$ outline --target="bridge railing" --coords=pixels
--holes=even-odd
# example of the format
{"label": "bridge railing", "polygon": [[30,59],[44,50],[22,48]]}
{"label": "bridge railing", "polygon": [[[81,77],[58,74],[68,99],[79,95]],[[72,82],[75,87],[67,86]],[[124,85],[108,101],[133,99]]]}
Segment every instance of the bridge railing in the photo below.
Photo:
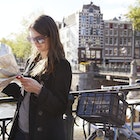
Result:
{"label": "bridge railing", "polygon": [[0,135],[2,138],[2,140],[5,140],[9,135],[9,129],[10,125],[11,125],[15,110],[16,106],[16,101],[11,97],[0,97]]}
{"label": "bridge railing", "polygon": [[[134,90],[138,90],[140,89],[140,85],[131,86],[127,85],[126,86],[114,87],[114,86],[109,88],[109,90],[107,89],[99,89],[91,90],[75,91],[71,91],[69,95],[69,97],[68,108],[67,108],[65,120],[66,140],[73,140],[74,134],[73,136],[74,128],[74,121],[75,123],[73,113],[76,113],[76,108],[73,107],[74,103],[79,95],[82,93],[100,92],[113,91],[115,90],[119,91],[117,90],[123,91],[130,90],[128,91]],[[11,122],[13,117],[13,113],[12,116],[6,115],[2,118],[0,120],[1,121],[3,122],[1,126],[0,124],[0,131],[3,138],[2,140],[5,140],[5,135],[8,135],[8,131],[7,133],[6,129],[8,125],[10,121]],[[0,98],[0,103],[3,103],[16,102],[12,99],[14,98],[8,97],[10,98],[3,97],[5,98]],[[6,123],[8,120],[9,122],[6,124]],[[13,112],[14,114],[14,111]]]}
{"label": "bridge railing", "polygon": [[130,73],[130,67],[99,67],[99,71],[102,72],[113,72],[111,73],[116,72]]}

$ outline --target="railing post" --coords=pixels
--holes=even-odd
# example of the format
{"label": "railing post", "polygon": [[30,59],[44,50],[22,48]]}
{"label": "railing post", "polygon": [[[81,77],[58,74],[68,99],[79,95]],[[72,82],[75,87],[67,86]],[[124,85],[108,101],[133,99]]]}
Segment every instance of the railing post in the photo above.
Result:
{"label": "railing post", "polygon": [[74,102],[74,97],[71,93],[69,96],[69,98],[68,105],[66,113],[65,124],[65,129],[66,127],[65,132],[66,136],[66,140],[73,140],[73,136],[74,122],[74,118],[72,114],[72,106]]}

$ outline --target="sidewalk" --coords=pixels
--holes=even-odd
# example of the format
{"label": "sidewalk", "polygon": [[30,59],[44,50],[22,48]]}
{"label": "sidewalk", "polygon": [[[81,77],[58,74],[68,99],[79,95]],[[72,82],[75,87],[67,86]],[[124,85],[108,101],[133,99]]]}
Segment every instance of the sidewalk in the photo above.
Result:
{"label": "sidewalk", "polygon": [[[85,138],[83,126],[83,120],[77,117],[76,120],[76,124],[74,124],[74,131],[73,138],[74,136],[73,140],[85,140]],[[88,134],[88,130],[87,132],[88,128],[88,123],[86,122],[85,121],[84,126],[86,134],[87,137]]]}

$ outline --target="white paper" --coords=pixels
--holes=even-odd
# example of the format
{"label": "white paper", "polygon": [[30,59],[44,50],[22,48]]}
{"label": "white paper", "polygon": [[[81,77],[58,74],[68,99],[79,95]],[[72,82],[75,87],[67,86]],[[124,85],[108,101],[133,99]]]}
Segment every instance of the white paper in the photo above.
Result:
{"label": "white paper", "polygon": [[[12,81],[16,78],[16,76],[20,74],[20,71],[15,58],[12,52],[11,49],[8,48],[8,46],[5,46],[4,52],[6,52],[7,52],[7,54],[2,53],[2,52],[1,45],[3,44],[0,44],[0,91],[4,90],[2,89],[4,88]],[[8,51],[5,50],[8,49],[11,51],[6,50]],[[3,47],[4,48],[4,44],[3,46],[2,49]]]}

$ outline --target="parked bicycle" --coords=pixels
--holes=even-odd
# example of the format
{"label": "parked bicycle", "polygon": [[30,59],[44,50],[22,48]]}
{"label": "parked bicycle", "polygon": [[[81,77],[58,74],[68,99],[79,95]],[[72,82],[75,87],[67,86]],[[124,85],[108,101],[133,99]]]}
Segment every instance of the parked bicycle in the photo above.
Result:
{"label": "parked bicycle", "polygon": [[97,140],[95,139],[102,140],[140,140],[140,136],[135,132],[125,123],[126,117],[126,109],[128,108],[128,104],[125,99],[123,95],[123,91],[125,95],[125,91],[130,90],[136,90],[140,88],[140,86],[131,88],[129,87],[124,86],[124,87],[121,86],[120,90],[116,90],[116,88],[115,87],[110,90],[105,89],[93,90],[77,91],[77,95],[76,93],[73,94],[77,96],[75,99],[78,97],[78,103],[76,111],[77,116],[79,117],[90,124],[90,128],[94,127],[94,131],[92,132],[87,136],[85,136],[85,140]]}

